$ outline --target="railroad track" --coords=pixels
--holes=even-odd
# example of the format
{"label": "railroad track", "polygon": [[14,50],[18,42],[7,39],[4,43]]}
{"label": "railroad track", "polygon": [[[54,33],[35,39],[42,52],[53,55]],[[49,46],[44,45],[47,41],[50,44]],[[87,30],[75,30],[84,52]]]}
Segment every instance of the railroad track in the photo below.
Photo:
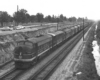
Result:
{"label": "railroad track", "polygon": [[4,74],[5,75],[0,76],[0,80],[6,80],[3,78],[6,78],[9,74],[13,73],[16,69],[14,68],[12,69]]}
{"label": "railroad track", "polygon": [[[57,67],[64,59],[72,49],[77,43],[81,38],[82,36],[82,31],[79,35],[78,33],[78,36],[73,39],[69,44],[68,42],[68,45],[58,53],[59,54],[54,57],[52,57],[54,58],[50,61],[44,66],[33,75],[28,79],[26,80],[47,80],[50,76],[55,70]],[[74,42],[73,44],[71,43]],[[81,36],[80,37],[80,35],[81,35]],[[75,39],[76,39],[76,40],[75,41]],[[66,50],[66,48],[67,48],[67,49]]]}
{"label": "railroad track", "polygon": [[0,65],[0,69],[4,69],[5,67],[13,62],[13,60],[11,60],[7,62],[2,65]]}
{"label": "railroad track", "polygon": [[13,60],[8,61],[10,62],[5,63],[5,64],[0,66],[0,80],[1,80],[2,77],[10,73],[14,68],[14,64]]}
{"label": "railroad track", "polygon": [[[41,68],[34,74],[28,79],[26,80],[45,80],[49,78],[49,77],[53,72],[59,64],[64,58],[66,56],[67,56],[66,52],[67,54],[70,50],[71,52],[71,50],[79,40],[81,37],[80,35],[82,35],[82,32],[78,34],[76,38],[75,36],[74,40],[73,38],[72,41],[70,41],[66,47],[61,51],[60,50],[59,54],[52,58],[54,59],[51,60]],[[15,69],[11,71],[7,73],[7,74],[0,78],[0,80],[19,80],[15,78],[19,77],[21,75],[22,76],[24,72],[28,72],[28,70],[22,71],[24,70],[17,70]],[[73,41],[74,43],[71,45],[71,44]],[[66,48],[67,46],[67,50]]]}

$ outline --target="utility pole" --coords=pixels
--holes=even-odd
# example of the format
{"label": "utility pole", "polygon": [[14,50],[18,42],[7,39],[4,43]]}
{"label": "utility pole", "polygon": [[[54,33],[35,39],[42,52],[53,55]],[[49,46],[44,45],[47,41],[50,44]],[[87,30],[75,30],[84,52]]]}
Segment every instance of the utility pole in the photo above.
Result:
{"label": "utility pole", "polygon": [[[19,7],[17,4],[17,17],[18,17],[18,13]],[[18,19],[17,20],[17,27],[18,25]]]}
{"label": "utility pole", "polygon": [[57,23],[57,31],[58,29],[58,21]]}
{"label": "utility pole", "polygon": [[58,31],[59,22],[59,18],[57,18],[57,29]]}
{"label": "utility pole", "polygon": [[84,40],[84,17],[83,19],[83,42]]}
{"label": "utility pole", "polygon": [[17,4],[17,6],[17,13],[19,8]]}

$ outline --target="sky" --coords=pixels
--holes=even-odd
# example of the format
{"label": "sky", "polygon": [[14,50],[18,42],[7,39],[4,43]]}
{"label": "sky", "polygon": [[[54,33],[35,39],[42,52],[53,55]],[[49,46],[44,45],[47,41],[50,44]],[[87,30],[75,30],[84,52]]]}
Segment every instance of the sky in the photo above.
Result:
{"label": "sky", "polygon": [[79,17],[85,17],[83,18],[87,17],[88,19],[99,20],[100,18],[100,0],[0,0],[0,11],[6,11],[9,13],[7,14],[13,15],[14,12],[17,11],[17,4],[19,7],[19,9],[26,9],[30,15],[34,15],[39,12],[39,13],[43,13],[45,15],[43,16],[52,15],[60,16],[58,15],[62,14],[67,17],[72,17],[74,16],[78,18]]}

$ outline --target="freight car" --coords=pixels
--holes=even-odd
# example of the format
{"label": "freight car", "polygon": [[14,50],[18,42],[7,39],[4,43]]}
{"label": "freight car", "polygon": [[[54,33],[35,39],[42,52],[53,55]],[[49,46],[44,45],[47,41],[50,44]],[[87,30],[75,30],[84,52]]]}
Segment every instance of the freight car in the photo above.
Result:
{"label": "freight car", "polygon": [[81,27],[79,26],[75,27],[72,27],[63,31],[58,31],[51,33],[49,33],[45,35],[35,37],[25,40],[23,40],[17,41],[17,45],[14,50],[14,59],[16,68],[21,68],[21,69],[30,67],[32,65],[38,61],[38,59],[47,54],[47,50],[48,51],[52,49],[58,45],[59,44],[66,40],[70,37],[71,37],[77,33],[81,30],[83,29],[78,27]]}

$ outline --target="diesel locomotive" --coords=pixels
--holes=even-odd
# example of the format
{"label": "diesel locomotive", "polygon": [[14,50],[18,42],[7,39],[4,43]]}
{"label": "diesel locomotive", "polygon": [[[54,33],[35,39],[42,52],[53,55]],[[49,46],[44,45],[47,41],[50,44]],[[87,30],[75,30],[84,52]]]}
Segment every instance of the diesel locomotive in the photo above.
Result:
{"label": "diesel locomotive", "polygon": [[46,54],[46,52],[57,46],[59,44],[66,40],[70,37],[71,37],[76,34],[83,29],[83,27],[79,25],[76,26],[64,29],[63,31],[58,31],[51,33],[50,33],[43,35],[35,37],[30,38],[26,40],[21,40],[17,41],[17,45],[14,50],[14,60],[16,68],[21,68],[21,69],[30,67],[32,65],[36,63],[39,58]]}

